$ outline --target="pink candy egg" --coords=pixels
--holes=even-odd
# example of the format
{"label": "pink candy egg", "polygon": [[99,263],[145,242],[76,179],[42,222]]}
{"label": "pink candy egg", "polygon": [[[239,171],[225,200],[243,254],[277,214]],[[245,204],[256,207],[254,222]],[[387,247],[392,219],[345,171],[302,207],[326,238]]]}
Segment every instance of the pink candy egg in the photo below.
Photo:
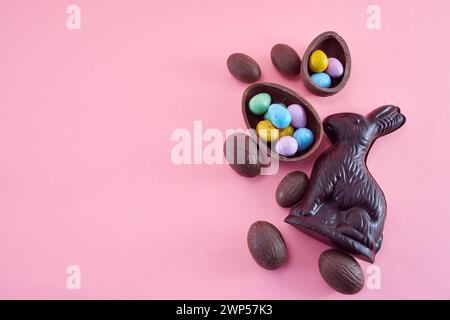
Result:
{"label": "pink candy egg", "polygon": [[291,115],[291,125],[295,128],[301,128],[306,127],[307,121],[307,116],[305,111],[303,107],[297,104],[292,104],[287,108],[288,110]]}
{"label": "pink candy egg", "polygon": [[298,143],[296,139],[291,136],[283,136],[277,143],[275,147],[277,153],[280,155],[288,157],[292,156],[297,152],[298,148]]}
{"label": "pink candy egg", "polygon": [[342,64],[338,59],[334,58],[329,58],[328,61],[328,66],[326,70],[325,71],[329,76],[333,78],[337,78],[342,76],[344,72],[344,68]]}

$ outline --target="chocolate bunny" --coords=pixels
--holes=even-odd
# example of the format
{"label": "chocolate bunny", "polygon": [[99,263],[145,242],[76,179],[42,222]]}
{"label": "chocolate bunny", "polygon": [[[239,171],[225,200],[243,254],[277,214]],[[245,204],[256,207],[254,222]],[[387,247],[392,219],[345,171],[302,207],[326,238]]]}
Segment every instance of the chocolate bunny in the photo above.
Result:
{"label": "chocolate bunny", "polygon": [[370,173],[366,165],[367,156],[375,140],[400,128],[405,123],[406,119],[401,113],[398,107],[389,105],[377,108],[365,116],[352,113],[343,113],[330,115],[323,122],[324,131],[332,142],[332,146],[320,155],[314,165],[308,189],[299,204],[293,207],[285,221],[293,225],[302,231],[330,245],[341,248],[369,262],[374,262],[375,256],[381,246],[383,237],[382,233],[386,214],[386,202],[384,194]]}

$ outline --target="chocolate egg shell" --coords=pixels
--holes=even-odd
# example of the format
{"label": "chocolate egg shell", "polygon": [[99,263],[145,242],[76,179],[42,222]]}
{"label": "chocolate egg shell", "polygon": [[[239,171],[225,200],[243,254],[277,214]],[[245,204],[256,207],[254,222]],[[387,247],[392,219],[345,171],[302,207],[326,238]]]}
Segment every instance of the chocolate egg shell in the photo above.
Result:
{"label": "chocolate egg shell", "polygon": [[299,76],[301,67],[301,60],[297,53],[294,49],[289,46],[285,44],[276,44],[271,51],[271,59],[273,64],[278,71],[282,74],[288,77],[294,77]]}
{"label": "chocolate egg shell", "polygon": [[268,154],[273,157],[277,157],[280,161],[295,162],[309,157],[319,146],[323,133],[323,129],[321,120],[315,109],[313,107],[307,100],[288,88],[277,84],[260,82],[249,86],[244,92],[242,100],[242,112],[246,126],[250,129],[255,129],[258,123],[262,120],[262,116],[258,116],[251,113],[247,106],[251,98],[257,94],[264,92],[268,93],[272,98],[272,102],[281,103],[286,105],[297,104],[301,105],[305,111],[307,119],[308,128],[311,129],[314,135],[314,142],[311,147],[304,151],[299,151],[291,157],[286,157],[278,155],[275,150],[271,150],[272,145],[268,143]]}
{"label": "chocolate egg shell", "polygon": [[243,82],[250,83],[256,82],[260,79],[261,75],[261,71],[259,66],[255,60],[249,56],[245,54],[241,53],[235,53],[230,55],[227,61],[227,66],[230,73],[237,79]]}
{"label": "chocolate egg shell", "polygon": [[259,175],[261,170],[261,159],[263,159],[263,154],[258,151],[258,147],[256,141],[252,139],[249,135],[242,133],[236,133],[229,136],[226,140],[223,147],[223,151],[226,159],[231,168],[240,175],[246,177],[254,177]]}
{"label": "chocolate egg shell", "polygon": [[279,230],[274,226],[268,222],[262,221],[257,221],[250,226],[247,236],[247,243],[251,254],[255,261],[262,267],[266,269],[273,270],[280,268],[287,260],[287,250],[285,242]]}
{"label": "chocolate egg shell", "polygon": [[289,208],[293,206],[299,202],[304,194],[308,186],[309,180],[308,176],[304,172],[300,171],[296,171],[290,173],[283,178],[278,185],[276,192],[276,201],[281,207],[285,208]]}
{"label": "chocolate egg shell", "polygon": [[[317,36],[310,44],[307,48],[303,56],[301,66],[301,77],[307,89],[318,96],[331,96],[341,91],[347,83],[351,73],[351,58],[350,51],[347,44],[343,38],[335,32],[329,31]],[[322,50],[330,58],[336,58],[341,62],[344,68],[344,73],[341,77],[332,79],[331,88],[322,88],[318,86],[311,80],[311,75],[314,73],[308,68],[309,56],[316,50]]]}
{"label": "chocolate egg shell", "polygon": [[330,249],[321,254],[318,264],[320,273],[327,284],[338,292],[349,295],[358,293],[364,286],[364,274],[362,269],[358,262],[351,256],[343,252],[334,249]]}

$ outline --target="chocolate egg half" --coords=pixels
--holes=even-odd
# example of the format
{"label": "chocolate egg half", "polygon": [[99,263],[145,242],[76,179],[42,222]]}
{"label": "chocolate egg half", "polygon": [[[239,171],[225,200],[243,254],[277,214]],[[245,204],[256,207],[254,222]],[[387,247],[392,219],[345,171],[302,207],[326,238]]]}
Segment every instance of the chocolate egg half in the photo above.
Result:
{"label": "chocolate egg half", "polygon": [[[302,59],[301,68],[301,77],[306,88],[313,93],[319,96],[330,96],[339,92],[344,88],[348,81],[351,73],[351,57],[349,47],[343,38],[335,32],[331,31],[327,31],[317,36],[310,44],[307,48]],[[314,83],[311,77],[315,72],[309,68],[309,62],[311,54],[317,50],[322,50],[329,58],[333,57],[339,60],[343,67],[344,71],[342,76],[337,78],[333,78],[329,88],[320,87]]]}

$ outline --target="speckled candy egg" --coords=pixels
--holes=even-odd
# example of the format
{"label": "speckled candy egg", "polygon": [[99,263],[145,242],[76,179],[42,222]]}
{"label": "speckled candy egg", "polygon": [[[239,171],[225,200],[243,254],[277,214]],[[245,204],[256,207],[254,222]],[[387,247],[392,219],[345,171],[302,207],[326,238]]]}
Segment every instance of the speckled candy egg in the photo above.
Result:
{"label": "speckled candy egg", "polygon": [[[270,120],[269,113],[267,110],[264,114],[264,119],[266,120]],[[277,104],[282,106],[286,108],[286,105],[282,103],[277,103]]]}
{"label": "speckled candy egg", "polygon": [[297,152],[298,148],[298,143],[296,139],[290,136],[283,136],[277,143],[275,147],[277,153],[282,156],[288,157],[292,156]]}
{"label": "speckled candy egg", "polygon": [[263,120],[258,123],[256,127],[256,131],[259,137],[264,141],[268,142],[278,140],[279,136],[279,129],[278,129],[274,126],[270,120]]}
{"label": "speckled candy egg", "polygon": [[280,135],[279,133],[280,138],[286,136],[292,136],[294,132],[295,131],[293,126],[291,125],[289,125],[289,126],[283,129],[280,129]]}
{"label": "speckled candy egg", "polygon": [[330,88],[331,86],[331,77],[326,73],[320,72],[322,73],[316,73],[312,75],[311,74],[311,79],[318,87],[325,88]]}
{"label": "speckled candy egg", "polygon": [[328,58],[326,54],[321,50],[316,50],[311,53],[309,60],[309,64],[308,64],[311,71],[318,73],[323,72],[328,66]]}
{"label": "speckled candy egg", "polygon": [[291,115],[292,120],[291,121],[291,125],[295,128],[301,128],[306,127],[307,121],[307,116],[305,111],[303,107],[297,104],[292,104],[287,108],[289,112]]}
{"label": "speckled candy egg", "polygon": [[251,98],[249,102],[249,108],[252,113],[256,115],[263,115],[268,109],[271,103],[271,96],[267,93],[259,93]]}
{"label": "speckled candy egg", "polygon": [[342,64],[338,59],[334,58],[329,58],[328,61],[328,66],[326,70],[325,71],[330,77],[334,78],[338,78],[342,76],[344,72],[344,68]]}
{"label": "speckled candy egg", "polygon": [[303,151],[307,149],[313,144],[314,140],[314,136],[311,130],[307,128],[298,128],[294,133],[293,137],[294,137],[298,144],[298,150]]}
{"label": "speckled candy egg", "polygon": [[269,108],[268,110],[269,118],[273,125],[278,128],[282,129],[287,127],[290,125],[291,121],[291,115],[287,109],[287,108],[282,105],[278,104],[272,104]]}

